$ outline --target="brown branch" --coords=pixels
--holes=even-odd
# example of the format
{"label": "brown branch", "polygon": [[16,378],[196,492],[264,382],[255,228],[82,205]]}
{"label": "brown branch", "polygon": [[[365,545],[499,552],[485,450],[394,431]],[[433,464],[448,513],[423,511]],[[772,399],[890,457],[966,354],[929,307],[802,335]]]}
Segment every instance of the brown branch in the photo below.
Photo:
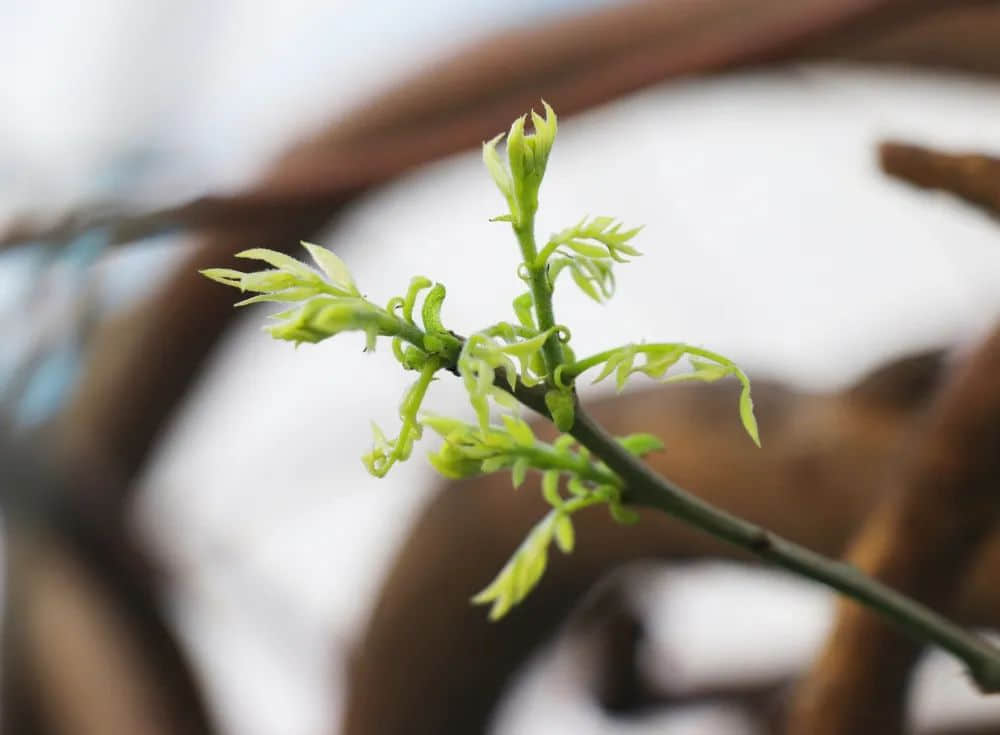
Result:
{"label": "brown branch", "polygon": [[808,58],[827,59],[832,58],[869,63],[918,65],[938,69],[958,70],[986,75],[1000,74],[1000,56],[996,52],[1000,31],[1000,3],[995,0],[952,0],[948,2],[925,0],[917,3],[891,4],[832,31],[803,51]]}
{"label": "brown branch", "polygon": [[574,674],[606,712],[627,715],[672,707],[706,706],[723,702],[749,710],[759,719],[777,718],[781,696],[791,683],[787,675],[766,676],[759,679],[738,679],[722,682],[705,682],[679,690],[668,682],[652,682],[643,668],[639,653],[646,639],[646,606],[640,603],[642,591],[662,573],[662,565],[638,562],[613,571],[591,588],[566,622],[558,638],[556,656],[564,655],[571,661]]}
{"label": "brown branch", "polygon": [[997,722],[993,721],[983,722],[945,725],[929,730],[921,732],[921,735],[996,735],[1000,726]]}
{"label": "brown branch", "polygon": [[[115,501],[122,493],[106,490],[115,478],[76,468],[72,487],[36,460],[29,448],[0,446],[0,498],[4,512],[6,557],[1,730],[6,735],[204,735],[215,732],[200,686],[159,606],[158,576],[129,533]],[[103,499],[112,501],[111,509],[104,507]]]}
{"label": "brown branch", "polygon": [[910,144],[889,141],[881,144],[879,148],[880,165],[886,173],[921,188],[946,191],[982,208],[995,215],[1000,215],[1000,159],[977,153],[950,154]]}
{"label": "brown branch", "polygon": [[[889,488],[850,549],[848,561],[899,591],[948,614],[956,604],[958,590],[987,536],[995,530],[1000,509],[996,495],[1000,470],[1000,328],[956,372],[909,443],[899,467],[888,480]],[[902,733],[905,697],[910,672],[922,647],[868,612],[845,600],[839,604],[836,625],[824,650],[800,690],[791,715],[789,733],[808,735],[854,732]]]}
{"label": "brown branch", "polygon": [[[264,185],[235,196],[206,196],[181,205],[133,215],[116,206],[78,211],[46,225],[24,218],[0,234],[0,248],[21,241],[63,242],[94,226],[108,226],[113,242],[127,242],[174,227],[219,229],[249,225],[268,226],[295,209],[343,199],[420,164],[478,144],[542,98],[552,101],[565,116],[669,78],[804,55],[849,56],[857,51],[855,41],[840,38],[846,29],[876,27],[875,39],[924,14],[931,5],[925,0],[643,0],[564,18],[532,28],[517,28],[477,42],[447,59],[421,71],[350,115],[305,141],[274,170]],[[948,49],[969,47],[949,39],[935,46],[937,57],[948,63]],[[906,48],[885,54],[890,59],[909,60]],[[954,9],[946,5],[940,12],[949,18]]]}
{"label": "brown branch", "polygon": [[249,244],[285,249],[300,237],[316,231],[327,219],[331,208],[322,206],[271,227],[232,231],[209,240],[182,261],[179,267],[153,295],[129,314],[112,319],[98,334],[91,362],[72,401],[54,429],[52,446],[58,448],[68,463],[81,462],[111,466],[124,480],[116,487],[124,492],[130,488],[131,479],[138,473],[172,413],[205,362],[217,339],[234,318],[231,300],[197,275],[197,270],[228,262],[236,266],[231,254]]}

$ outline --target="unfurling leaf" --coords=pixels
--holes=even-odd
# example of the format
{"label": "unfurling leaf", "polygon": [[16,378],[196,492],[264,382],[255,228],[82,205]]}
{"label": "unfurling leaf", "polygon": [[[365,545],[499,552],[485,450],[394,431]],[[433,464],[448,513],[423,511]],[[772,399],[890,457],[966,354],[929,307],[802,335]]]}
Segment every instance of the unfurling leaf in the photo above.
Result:
{"label": "unfurling leaf", "polygon": [[664,446],[661,440],[654,435],[646,433],[635,433],[618,439],[619,443],[628,451],[635,456],[642,456],[650,452],[655,451],[662,450]]}
{"label": "unfurling leaf", "polygon": [[310,296],[318,292],[314,286],[300,287],[301,281],[295,275],[279,270],[266,270],[257,272],[243,274],[238,285],[243,291],[249,291],[261,294],[266,294],[274,292],[284,292],[298,286],[296,290],[309,292]]}
{"label": "unfurling leaf", "polygon": [[527,135],[524,130],[526,117],[522,116],[515,120],[507,135],[507,165],[505,165],[497,150],[497,145],[504,135],[499,135],[483,144],[483,159],[492,178],[508,204],[510,213],[496,217],[492,221],[508,221],[516,228],[534,215],[538,205],[538,193],[557,130],[557,118],[551,107],[543,101],[545,117],[532,112],[533,134]]}
{"label": "unfurling leaf", "polygon": [[563,500],[560,495],[558,490],[559,480],[559,472],[556,470],[550,470],[543,473],[542,486],[542,494],[546,501],[554,508],[560,508],[563,504]]}
{"label": "unfurling leaf", "polygon": [[264,327],[273,337],[298,343],[304,342],[315,343],[345,331],[368,331],[379,324],[380,310],[372,304],[357,298],[341,298],[329,296],[317,296],[307,301],[297,308],[281,313],[281,323]]}
{"label": "unfurling leaf", "polygon": [[350,295],[360,295],[352,277],[345,263],[331,251],[323,247],[303,241],[301,243],[307,250],[322,270],[330,280],[333,285],[341,288]]}
{"label": "unfurling leaf", "polygon": [[570,269],[571,277],[579,288],[589,297],[597,303],[603,302],[601,296],[590,280],[582,269],[578,267],[576,263],[570,263]]}
{"label": "unfurling leaf", "polygon": [[239,307],[257,303],[270,302],[293,302],[304,301],[316,295],[318,291],[313,287],[306,286],[288,288],[270,293],[260,293],[252,297],[236,302],[234,306]]}
{"label": "unfurling leaf", "polygon": [[532,447],[535,443],[535,437],[529,425],[521,419],[515,416],[505,414],[501,417],[509,433],[517,444],[524,447]]}
{"label": "unfurling leaf", "polygon": [[570,392],[553,388],[545,392],[544,400],[553,422],[560,431],[567,432],[572,428],[575,418],[574,398]]}
{"label": "unfurling leaf", "polygon": [[595,384],[601,381],[610,375],[624,358],[628,350],[632,348],[632,344],[625,347],[614,351],[605,362],[603,368],[599,374],[593,379],[592,383]]}
{"label": "unfurling leaf", "polygon": [[745,382],[742,388],[739,400],[739,409],[740,415],[744,428],[758,447],[761,446],[760,441],[758,427],[753,408],[753,402],[750,393],[750,389],[749,382]]}
{"label": "unfurling leaf", "polygon": [[537,583],[544,573],[547,563],[548,547],[553,535],[553,526],[555,515],[555,510],[540,521],[532,530],[492,582],[471,600],[477,604],[493,603],[488,617],[494,621],[499,620],[515,605],[522,601]]}
{"label": "unfurling leaf", "polygon": [[695,358],[690,359],[693,371],[689,373],[683,373],[666,378],[665,382],[699,381],[706,382],[713,382],[733,373],[734,370],[730,367],[700,360]]}
{"label": "unfurling leaf", "polygon": [[519,457],[514,463],[511,474],[512,478],[512,483],[515,489],[519,488],[523,483],[525,479],[528,466],[528,460],[523,457]]}
{"label": "unfurling leaf", "polygon": [[567,483],[568,490],[574,495],[578,497],[584,497],[591,493],[591,489],[586,486],[580,478],[576,476],[572,476]]}
{"label": "unfurling leaf", "polygon": [[523,327],[533,331],[537,331],[537,327],[535,321],[533,311],[533,297],[530,291],[522,294],[513,300],[513,309],[518,320]]}
{"label": "unfurling leaf", "polygon": [[417,417],[428,388],[440,366],[436,357],[426,361],[422,367],[419,379],[407,389],[400,403],[399,412],[402,423],[399,435],[394,439],[388,440],[376,424],[372,424],[374,438],[373,449],[362,457],[362,462],[373,476],[384,477],[395,463],[405,461],[410,457],[415,441],[422,437],[423,426]]}
{"label": "unfurling leaf", "polygon": [[617,502],[610,502],[609,509],[612,518],[617,522],[624,525],[632,525],[639,521],[639,514],[634,510]]}
{"label": "unfurling leaf", "polygon": [[519,203],[515,196],[513,178],[500,156],[496,148],[503,136],[502,132],[489,141],[483,143],[483,160],[494,182],[508,204],[509,210],[508,214],[492,218],[495,221],[508,221],[516,225],[520,223],[521,215]]}
{"label": "unfurling leaf", "polygon": [[619,393],[623,391],[625,387],[628,378],[631,374],[636,355],[635,349],[625,350],[620,361],[616,369],[616,389]]}
{"label": "unfurling leaf", "polygon": [[242,279],[246,274],[237,270],[226,268],[209,268],[198,271],[199,273],[209,279],[228,286],[242,289]]}
{"label": "unfurling leaf", "polygon": [[574,529],[571,518],[567,515],[561,514],[556,518],[554,533],[557,544],[562,552],[567,554],[573,551],[575,538]]}
{"label": "unfurling leaf", "polygon": [[401,303],[403,318],[411,324],[415,323],[413,319],[413,311],[420,292],[425,289],[429,288],[433,285],[431,281],[425,277],[421,276],[412,277],[406,294]]}
{"label": "unfurling leaf", "polygon": [[318,273],[291,256],[274,250],[263,248],[253,248],[235,254],[240,258],[260,260],[297,277],[304,283],[317,283],[322,280]]}
{"label": "unfurling leaf", "polygon": [[422,311],[421,315],[425,330],[432,335],[436,333],[444,332],[445,328],[441,321],[440,313],[446,294],[446,289],[442,284],[436,283],[427,295],[424,300]]}
{"label": "unfurling leaf", "polygon": [[659,349],[652,345],[645,351],[646,361],[644,365],[635,368],[634,372],[641,372],[654,379],[661,379],[671,367],[678,362],[685,353],[685,345],[679,344],[665,346]]}

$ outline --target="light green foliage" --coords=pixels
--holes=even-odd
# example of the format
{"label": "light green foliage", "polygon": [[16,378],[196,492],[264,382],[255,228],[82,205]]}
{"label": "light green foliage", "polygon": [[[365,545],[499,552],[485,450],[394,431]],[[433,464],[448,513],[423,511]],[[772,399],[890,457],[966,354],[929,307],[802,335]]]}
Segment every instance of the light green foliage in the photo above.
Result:
{"label": "light green foliage", "polygon": [[543,102],[545,118],[533,111],[531,115],[535,133],[527,136],[524,131],[526,116],[522,116],[514,121],[507,135],[507,166],[503,162],[497,149],[497,145],[503,137],[503,133],[483,144],[483,158],[489,172],[508,204],[508,213],[495,218],[494,221],[507,221],[518,227],[533,215],[538,205],[538,194],[557,129],[557,118],[551,107]]}
{"label": "light green foliage", "polygon": [[[706,349],[682,343],[658,343],[654,344],[630,344],[600,353],[585,360],[579,361],[573,368],[573,376],[602,364],[602,369],[592,382],[597,383],[614,374],[617,391],[621,391],[632,374],[641,373],[664,382],[698,381],[711,382],[730,376],[736,377],[740,383],[739,412],[744,428],[755,443],[760,446],[759,432],[753,409],[749,377],[731,360]],[[667,371],[677,363],[684,355],[688,356],[692,368],[691,372],[667,375]],[[642,362],[636,361],[641,356]]]}
{"label": "light green foliage", "polygon": [[664,445],[660,439],[654,435],[646,433],[637,433],[619,438],[619,442],[630,453],[640,457],[654,451],[658,451],[664,449]]}
{"label": "light green foliage", "polygon": [[620,223],[609,217],[595,217],[588,222],[585,218],[575,225],[553,235],[539,254],[536,262],[546,267],[548,280],[553,287],[561,271],[568,271],[576,284],[587,296],[600,303],[614,295],[615,283],[612,267],[613,262],[626,263],[629,257],[638,256],[642,254],[627,243],[639,233],[641,227],[622,231]]}
{"label": "light green foliage", "polygon": [[528,424],[522,419],[513,415],[503,415],[502,426],[492,425],[485,429],[451,418],[428,415],[423,417],[422,422],[442,437],[443,443],[438,451],[430,455],[432,464],[445,476],[455,478],[465,477],[476,474],[486,474],[514,466],[520,462],[525,463],[525,467],[544,472],[566,473],[600,484],[615,484],[617,477],[604,466],[591,461],[586,449],[574,448],[571,437],[549,444],[537,440]]}
{"label": "light green foliage", "polygon": [[[424,423],[444,438],[441,449],[429,457],[432,465],[447,477],[459,478],[511,469],[513,487],[521,487],[528,469],[540,472],[542,495],[553,508],[535,527],[493,581],[473,599],[478,603],[492,603],[490,617],[495,620],[501,617],[526,596],[542,576],[547,564],[549,546],[554,541],[563,553],[571,553],[575,543],[575,533],[572,522],[572,515],[591,505],[606,504],[615,520],[629,524],[638,519],[635,513],[622,505],[622,487],[619,478],[565,434],[552,444],[538,442],[527,423],[515,416],[504,415],[502,428],[492,426],[485,429],[445,417],[424,417]],[[637,434],[619,440],[634,453],[640,455],[663,447],[654,436]],[[560,493],[560,484],[564,479],[568,497]]]}
{"label": "light green foliage", "polygon": [[[508,395],[495,385],[495,380],[499,372],[507,386],[513,391],[518,381],[527,386],[537,385],[542,379],[539,352],[552,329],[535,335],[532,330],[517,329],[506,323],[502,323],[481,332],[474,334],[465,341],[457,363],[458,371],[469,394],[470,402],[475,411],[481,427],[485,431],[489,422],[489,410],[488,399],[492,397],[503,404],[508,402]],[[514,358],[520,362],[521,368],[520,373],[514,363]],[[526,333],[526,337],[519,340],[518,335]]]}
{"label": "light green foliage", "polygon": [[[499,619],[524,598],[544,574],[551,543],[569,554],[576,542],[572,516],[591,505],[604,505],[619,523],[635,523],[639,516],[626,504],[627,490],[619,477],[571,436],[578,418],[574,380],[589,369],[600,368],[594,383],[613,375],[619,391],[633,373],[641,373],[658,380],[715,380],[732,375],[741,382],[740,417],[755,443],[758,439],[747,377],[735,364],[720,355],[682,343],[629,344],[578,361],[569,345],[570,330],[554,321],[551,296],[560,272],[567,271],[580,290],[598,302],[606,301],[614,293],[613,265],[641,255],[631,244],[640,228],[626,229],[610,217],[585,218],[552,236],[540,250],[536,247],[533,228],[540,189],[557,130],[556,114],[544,103],[545,116],[532,112],[533,134],[525,133],[526,115],[513,123],[507,136],[506,162],[497,148],[502,135],[483,144],[483,159],[509,210],[493,220],[510,223],[524,257],[518,272],[529,289],[513,301],[513,322],[503,321],[460,337],[445,326],[442,314],[446,288],[422,276],[413,277],[404,295],[391,298],[384,309],[362,296],[344,263],[329,250],[303,242],[320,272],[282,253],[263,249],[246,250],[239,256],[264,262],[274,269],[245,273],[225,268],[202,271],[209,278],[254,294],[237,305],[274,301],[296,305],[271,317],[277,322],[266,328],[276,339],[314,343],[347,331],[364,332],[368,350],[374,350],[378,338],[392,338],[392,353],[403,368],[420,374],[399,405],[401,427],[398,436],[390,439],[376,426],[374,446],[362,459],[371,474],[383,477],[396,462],[407,460],[426,425],[442,438],[442,446],[430,455],[430,463],[444,476],[458,478],[509,470],[514,488],[520,487],[532,471],[540,474],[540,491],[552,510],[538,523],[497,576],[473,601],[491,604],[490,619]],[[459,374],[478,420],[474,426],[452,418],[420,414],[430,386],[442,369]],[[552,445],[538,441],[528,424],[515,413],[525,391],[535,391],[550,418],[563,433]],[[634,434],[618,440],[630,454],[640,457],[664,447],[654,435]],[[668,371],[686,354],[691,360],[693,372],[668,375]],[[491,401],[504,410],[498,423],[491,423]]]}
{"label": "light green foliage", "polygon": [[558,544],[565,553],[569,553],[573,546],[573,530],[571,518],[567,511],[554,509],[547,514],[531,531],[493,581],[471,600],[478,604],[491,604],[489,618],[495,621],[507,614],[513,606],[521,602],[541,579],[548,562],[548,549],[554,537],[559,539]]}
{"label": "light green foliage", "polygon": [[[441,326],[440,311],[445,295],[444,287],[419,276],[413,279],[405,297],[393,298],[385,310],[362,297],[348,269],[340,258],[324,247],[302,242],[321,270],[322,274],[285,254],[261,248],[244,251],[236,256],[265,262],[276,269],[248,273],[227,269],[209,269],[201,272],[210,279],[259,295],[238,302],[238,306],[270,301],[281,302],[298,301],[300,305],[271,316],[279,323],[265,327],[274,337],[296,343],[315,343],[346,331],[363,331],[366,335],[366,350],[374,350],[378,337],[393,337],[393,353],[405,369],[419,371],[421,377],[407,391],[400,405],[401,430],[396,438],[389,439],[377,426],[373,426],[374,446],[361,460],[374,476],[384,476],[395,463],[407,459],[421,433],[418,412],[435,373],[458,353],[461,342]],[[423,328],[417,326],[413,314],[420,292],[429,288],[421,313]],[[404,340],[417,341],[404,347]],[[394,314],[397,309],[402,311],[401,317]]]}
{"label": "light green foliage", "polygon": [[735,376],[742,385],[739,400],[739,412],[743,426],[756,445],[760,446],[759,430],[753,411],[753,405],[749,378],[736,364],[724,357],[703,349],[685,346],[685,352],[707,358],[707,361],[693,356],[689,356],[693,371],[689,373],[683,373],[667,377],[664,382],[676,382],[690,380],[712,382],[728,376]]}
{"label": "light green foliage", "polygon": [[553,288],[558,277],[563,271],[568,271],[573,281],[582,292],[597,303],[602,303],[614,296],[616,285],[611,259],[597,258],[580,255],[559,255],[551,259],[548,264],[547,276]]}
{"label": "light green foliage", "polygon": [[371,474],[377,477],[384,477],[396,462],[407,460],[412,452],[413,445],[422,435],[422,427],[417,415],[429,386],[440,366],[439,358],[434,357],[426,360],[420,370],[420,378],[406,392],[399,408],[399,414],[403,423],[399,435],[394,439],[387,439],[377,425],[373,424],[373,431],[375,438],[373,449],[362,457],[362,461]]}
{"label": "light green foliage", "polygon": [[384,328],[392,328],[387,324],[379,325],[380,310],[362,299],[344,263],[332,252],[311,244],[303,243],[323,270],[325,276],[285,254],[262,248],[251,249],[238,253],[237,257],[262,261],[276,269],[245,273],[230,269],[207,269],[200,272],[212,280],[258,294],[235,304],[241,306],[262,302],[301,302],[300,306],[272,315],[279,323],[266,328],[276,338],[296,342],[316,342],[343,331],[363,331],[369,334],[369,344]]}
{"label": "light green foliage", "polygon": [[560,431],[569,432],[572,428],[575,418],[575,397],[571,391],[556,387],[546,391],[544,401],[553,422]]}
{"label": "light green foliage", "polygon": [[571,480],[567,485],[571,492],[570,498],[563,499],[558,492],[558,476],[553,470],[546,473],[545,497],[553,507],[533,529],[491,583],[473,598],[473,602],[480,604],[492,603],[489,616],[492,621],[501,618],[515,605],[522,601],[538,582],[544,573],[548,560],[548,551],[553,540],[563,553],[571,553],[575,544],[575,532],[572,520],[574,514],[592,505],[607,504],[613,518],[624,525],[638,521],[638,514],[621,504],[621,489],[617,485],[609,484],[593,486]]}
{"label": "light green foliage", "polygon": [[548,256],[562,248],[575,252],[580,255],[595,258],[610,258],[621,263],[628,263],[627,256],[637,257],[642,254],[627,243],[643,229],[639,227],[621,232],[621,224],[610,217],[595,217],[588,222],[585,217],[578,223],[552,236],[539,257],[543,263]]}

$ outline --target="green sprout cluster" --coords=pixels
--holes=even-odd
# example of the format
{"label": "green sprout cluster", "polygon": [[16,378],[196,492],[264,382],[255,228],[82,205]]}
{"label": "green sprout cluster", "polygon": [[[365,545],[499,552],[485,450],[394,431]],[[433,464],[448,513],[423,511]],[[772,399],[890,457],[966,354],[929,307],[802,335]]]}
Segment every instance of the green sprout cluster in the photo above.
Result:
{"label": "green sprout cluster", "polygon": [[[734,362],[712,351],[685,343],[629,343],[580,359],[572,351],[570,330],[555,320],[552,297],[562,271],[591,299],[604,303],[615,293],[614,267],[640,255],[631,243],[640,229],[627,229],[610,217],[585,218],[551,236],[539,249],[534,228],[539,192],[558,128],[555,114],[546,103],[543,116],[532,111],[533,134],[525,133],[526,115],[515,121],[507,135],[506,161],[497,148],[502,135],[483,144],[483,161],[508,207],[495,221],[508,223],[522,253],[518,274],[527,289],[513,301],[513,320],[498,322],[463,336],[442,324],[441,312],[446,287],[421,276],[412,279],[405,294],[381,307],[361,294],[344,263],[328,249],[303,242],[319,271],[281,253],[257,248],[237,255],[272,267],[251,273],[219,268],[202,271],[211,279],[253,294],[237,305],[276,301],[290,305],[265,328],[278,340],[315,343],[349,330],[365,333],[367,351],[373,351],[381,337],[391,339],[392,353],[403,369],[419,374],[399,404],[400,432],[391,439],[375,426],[373,448],[361,458],[371,474],[380,477],[409,456],[426,427],[441,436],[441,447],[430,455],[431,464],[446,477],[461,478],[509,470],[515,489],[523,484],[529,472],[539,473],[541,494],[552,509],[538,522],[496,577],[473,601],[491,605],[490,619],[500,619],[525,598],[544,575],[552,545],[569,554],[575,545],[574,515],[589,506],[604,505],[619,524],[639,520],[632,506],[652,507],[803,577],[818,581],[864,604],[922,640],[935,643],[962,660],[983,692],[1000,692],[1000,649],[851,567],[825,557],[707,503],[650,470],[640,458],[663,447],[656,437],[643,433],[615,439],[597,425],[578,402],[575,383],[584,373],[595,371],[594,383],[614,376],[618,391],[637,373],[659,381],[714,381],[733,376],[740,385],[738,408],[742,424],[755,444],[760,444],[748,377]],[[461,378],[476,416],[475,424],[428,414],[422,408],[432,382],[442,370]],[[524,405],[551,420],[561,434],[551,443],[541,442],[517,411]],[[687,373],[672,371],[685,356],[693,369]]]}
{"label": "green sprout cluster", "polygon": [[[373,449],[362,458],[369,473],[382,478],[396,462],[407,460],[426,426],[442,437],[441,447],[429,459],[438,472],[452,479],[509,470],[516,489],[530,472],[541,473],[541,493],[551,507],[492,582],[472,601],[491,605],[490,619],[499,619],[528,594],[544,574],[551,544],[568,554],[576,543],[572,515],[592,505],[605,505],[616,522],[633,523],[639,516],[625,504],[623,480],[571,436],[577,414],[576,379],[587,370],[598,370],[594,383],[614,374],[619,391],[636,372],[658,380],[715,380],[734,375],[741,383],[739,414],[754,443],[759,441],[747,377],[733,362],[715,353],[684,343],[629,344],[578,360],[571,349],[569,328],[555,322],[551,298],[561,272],[568,272],[581,291],[600,304],[614,295],[613,267],[641,254],[630,244],[641,228],[627,229],[610,217],[585,218],[551,236],[539,249],[533,229],[540,188],[557,130],[556,113],[545,103],[544,116],[531,112],[534,134],[525,133],[526,116],[515,121],[507,135],[506,162],[497,150],[502,134],[483,144],[483,159],[508,208],[492,221],[509,223],[524,256],[518,271],[528,290],[513,301],[513,317],[462,336],[443,325],[440,312],[446,293],[444,286],[421,276],[413,278],[406,292],[381,307],[362,296],[344,263],[328,249],[303,242],[320,271],[286,255],[258,247],[237,256],[262,261],[274,269],[246,273],[229,269],[208,269],[202,274],[221,283],[255,294],[236,305],[271,301],[297,304],[271,317],[274,322],[266,328],[275,339],[314,343],[351,330],[365,333],[367,350],[373,351],[380,336],[392,339],[392,353],[403,368],[419,374],[400,402],[400,433],[390,439],[375,425]],[[462,381],[477,419],[475,425],[422,412],[430,385],[441,370],[456,373]],[[540,442],[519,414],[519,388],[541,391],[545,411],[562,433],[552,444]],[[649,434],[637,434],[617,440],[631,454],[639,457],[663,447],[659,440]],[[667,375],[684,355],[689,358],[694,371]],[[492,406],[502,409],[496,423]]]}

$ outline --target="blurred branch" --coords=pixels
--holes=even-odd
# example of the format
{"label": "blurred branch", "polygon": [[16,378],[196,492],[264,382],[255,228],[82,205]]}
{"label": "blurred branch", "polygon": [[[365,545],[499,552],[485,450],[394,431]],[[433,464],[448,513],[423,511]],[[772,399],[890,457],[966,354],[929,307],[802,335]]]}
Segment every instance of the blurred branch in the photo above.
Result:
{"label": "blurred branch", "polygon": [[128,211],[120,205],[99,205],[72,212],[54,223],[43,224],[26,217],[19,218],[0,234],[0,250],[26,243],[65,244],[90,231],[97,229],[106,230],[111,245],[127,243],[158,235],[174,229],[197,230],[211,227],[223,229],[235,226],[264,226],[278,217],[294,214],[295,210],[323,198],[325,191],[306,189],[300,192],[290,186],[289,190],[275,193],[259,192],[230,196],[205,196],[180,205],[138,213]]}
{"label": "blurred branch", "polygon": [[[906,595],[949,613],[954,606],[957,592],[985,539],[996,529],[1000,508],[995,495],[1000,464],[1000,327],[955,373],[906,447],[905,456],[888,482],[890,487],[853,544],[847,560]],[[855,604],[840,602],[835,628],[813,669],[800,688],[791,715],[789,733],[815,735],[854,732],[903,733],[908,677],[922,648]]]}
{"label": "blurred branch", "polygon": [[1000,23],[969,22],[970,13],[990,13],[989,3],[947,3],[916,0],[699,0],[695,2],[641,0],[559,19],[533,28],[517,28],[481,41],[401,82],[397,87],[305,141],[279,163],[264,185],[242,195],[203,197],[175,206],[135,214],[120,205],[85,208],[47,224],[24,218],[0,232],[0,249],[21,242],[65,242],[96,226],[110,229],[113,243],[129,242],[176,228],[190,229],[262,226],[324,202],[342,201],[413,166],[474,146],[517,113],[544,98],[557,102],[562,115],[577,112],[665,79],[778,59],[804,57],[850,58],[861,55],[870,44],[914,25],[922,29],[918,42],[890,44],[879,59],[966,67],[953,51],[968,53],[971,44],[951,30],[957,16],[961,28],[975,28],[991,52],[1000,37]]}
{"label": "blurred branch", "polygon": [[994,721],[987,721],[974,723],[945,725],[925,731],[921,731],[921,735],[996,735],[998,728],[998,723]]}
{"label": "blurred branch", "polygon": [[996,52],[1000,37],[1000,3],[996,0],[925,0],[916,2],[898,2],[890,3],[836,29],[818,39],[802,52],[806,57],[820,60],[834,58],[876,64],[905,64],[943,70],[954,70],[994,76],[1000,73],[1000,56]]}
{"label": "blurred branch", "polygon": [[921,188],[946,191],[983,208],[994,215],[1000,215],[1000,159],[977,153],[951,154],[902,142],[886,141],[879,146],[879,158],[882,169],[888,174]]}
{"label": "blurred branch", "polygon": [[[695,684],[678,690],[668,682],[652,680],[639,655],[647,643],[648,606],[640,603],[644,591],[659,580],[663,568],[659,564],[638,562],[613,571],[597,582],[573,611],[558,639],[557,648],[565,650],[573,665],[572,669],[584,686],[605,711],[621,715],[632,715],[674,707],[708,706],[721,703],[738,706],[752,713],[754,718],[777,726],[781,697],[791,683],[787,674]],[[663,621],[658,618],[652,627],[661,625]]]}
{"label": "blurred branch", "polygon": [[301,212],[287,222],[276,221],[265,227],[230,231],[208,240],[183,261],[148,298],[127,314],[115,316],[99,330],[91,353],[92,357],[73,398],[52,433],[53,445],[63,451],[69,465],[78,461],[111,464],[126,480],[117,488],[125,493],[131,487],[130,480],[138,473],[172,413],[207,358],[219,335],[233,318],[233,309],[226,297],[195,276],[198,270],[223,262],[233,262],[232,254],[250,243],[268,247],[286,247],[304,233],[315,232],[328,218],[329,208],[317,205],[311,212]]}
{"label": "blurred branch", "polygon": [[2,692],[2,732],[6,735],[210,735],[214,732],[200,686],[162,613],[160,580],[127,530],[127,519],[113,499],[122,495],[109,488],[118,480],[104,468],[75,467],[72,487],[28,447],[0,445],[0,499],[4,518],[6,563]]}

